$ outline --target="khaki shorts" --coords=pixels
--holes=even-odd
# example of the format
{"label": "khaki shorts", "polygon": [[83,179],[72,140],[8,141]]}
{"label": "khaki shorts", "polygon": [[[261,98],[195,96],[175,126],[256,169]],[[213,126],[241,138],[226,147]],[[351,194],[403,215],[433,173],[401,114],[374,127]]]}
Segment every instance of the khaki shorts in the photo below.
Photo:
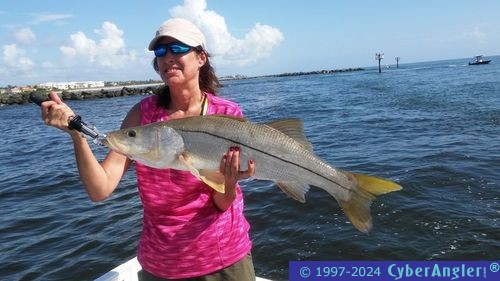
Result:
{"label": "khaki shorts", "polygon": [[[248,253],[243,259],[230,266],[205,276],[183,279],[176,279],[174,280],[191,281],[255,281],[255,275],[251,253]],[[169,279],[160,278],[155,276],[148,272],[144,270],[140,270],[138,273],[138,277],[139,281],[168,281]]]}

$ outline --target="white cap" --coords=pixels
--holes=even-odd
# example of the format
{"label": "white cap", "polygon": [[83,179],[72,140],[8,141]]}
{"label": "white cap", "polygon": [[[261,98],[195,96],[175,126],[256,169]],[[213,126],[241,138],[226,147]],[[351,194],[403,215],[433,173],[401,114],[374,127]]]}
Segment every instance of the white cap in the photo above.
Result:
{"label": "white cap", "polygon": [[154,38],[151,41],[148,49],[152,51],[160,38],[168,36],[175,39],[191,47],[196,47],[200,46],[206,51],[205,41],[205,37],[199,29],[191,22],[185,19],[179,18],[174,18],[166,21],[159,27]]}

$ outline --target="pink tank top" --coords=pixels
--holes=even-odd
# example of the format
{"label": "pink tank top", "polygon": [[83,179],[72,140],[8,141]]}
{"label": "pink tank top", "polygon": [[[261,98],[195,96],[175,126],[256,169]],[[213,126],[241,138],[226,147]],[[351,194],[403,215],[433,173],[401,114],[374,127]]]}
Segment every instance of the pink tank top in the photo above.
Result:
{"label": "pink tank top", "polygon": [[[214,190],[190,174],[190,172],[171,169],[157,169],[136,163],[136,169],[139,193],[144,209],[143,226],[138,251],[138,259],[143,269],[159,277],[172,279],[187,278],[206,275],[213,272],[231,265],[240,260],[250,251],[252,246],[249,236],[249,225],[243,214],[244,205],[241,189],[237,186],[237,196],[231,207],[222,213],[213,203],[212,196]],[[141,125],[168,120],[166,109],[157,106],[159,96],[150,96],[140,101]],[[221,114],[237,116],[243,116],[237,104],[207,93],[208,106],[205,114]]]}

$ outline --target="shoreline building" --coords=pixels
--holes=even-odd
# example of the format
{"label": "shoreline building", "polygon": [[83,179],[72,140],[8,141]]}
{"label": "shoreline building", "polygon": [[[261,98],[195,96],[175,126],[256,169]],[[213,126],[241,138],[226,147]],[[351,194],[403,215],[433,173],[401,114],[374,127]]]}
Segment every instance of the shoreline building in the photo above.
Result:
{"label": "shoreline building", "polygon": [[54,88],[63,90],[76,89],[95,88],[104,87],[104,81],[84,81],[80,82],[50,82],[42,83],[37,85],[39,88],[52,89]]}

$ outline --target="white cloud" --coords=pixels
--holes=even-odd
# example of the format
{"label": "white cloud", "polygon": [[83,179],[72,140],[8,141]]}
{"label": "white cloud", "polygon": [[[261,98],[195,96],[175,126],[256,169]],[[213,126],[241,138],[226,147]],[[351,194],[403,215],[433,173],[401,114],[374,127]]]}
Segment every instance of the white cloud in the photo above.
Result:
{"label": "white cloud", "polygon": [[14,32],[14,38],[20,43],[24,44],[28,44],[32,43],[36,40],[36,36],[30,28],[26,27],[27,28],[23,28]]}
{"label": "white cloud", "polygon": [[95,40],[87,37],[83,32],[78,32],[70,36],[70,42],[69,46],[61,46],[60,49],[63,54],[66,64],[73,65],[81,64],[89,66],[96,66],[114,69],[118,69],[124,67],[127,63],[136,59],[136,55],[134,51],[128,51],[125,46],[125,42],[123,38],[123,31],[119,29],[116,25],[110,22],[104,22],[100,29],[94,30],[94,33],[103,38],[97,44]]}
{"label": "white cloud", "polygon": [[283,41],[284,37],[282,33],[279,29],[263,24],[258,23],[241,39],[236,38],[229,33],[224,17],[211,10],[207,10],[207,5],[206,0],[185,0],[184,4],[170,9],[170,13],[172,17],[178,17],[187,19],[191,21],[200,28],[206,37],[208,52],[215,56],[214,60],[223,65],[236,65],[241,66],[254,63],[261,59],[270,55],[273,48],[277,46]]}
{"label": "white cloud", "polygon": [[27,71],[31,70],[34,64],[29,58],[25,56],[25,50],[18,48],[16,44],[10,44],[8,45],[4,45],[3,48],[2,59],[7,71],[9,72],[20,71]]}
{"label": "white cloud", "polygon": [[74,17],[70,14],[52,14],[46,13],[44,14],[34,14],[32,15],[34,18],[32,22],[32,24],[37,24],[49,22],[60,22],[58,23],[64,22],[64,20]]}
{"label": "white cloud", "polygon": [[64,57],[70,61],[74,61],[79,59],[83,61],[81,62],[87,61],[91,63],[95,62],[96,50],[96,44],[94,40],[87,38],[83,32],[77,32],[77,33],[70,35],[71,46],[61,46],[60,49]]}
{"label": "white cloud", "polygon": [[31,75],[33,68],[34,64],[29,58],[25,56],[25,51],[17,47],[16,44],[11,44],[2,46],[2,54],[0,66],[0,74],[2,74],[0,80],[1,81],[6,84],[13,85],[17,84],[22,77],[26,77]]}

